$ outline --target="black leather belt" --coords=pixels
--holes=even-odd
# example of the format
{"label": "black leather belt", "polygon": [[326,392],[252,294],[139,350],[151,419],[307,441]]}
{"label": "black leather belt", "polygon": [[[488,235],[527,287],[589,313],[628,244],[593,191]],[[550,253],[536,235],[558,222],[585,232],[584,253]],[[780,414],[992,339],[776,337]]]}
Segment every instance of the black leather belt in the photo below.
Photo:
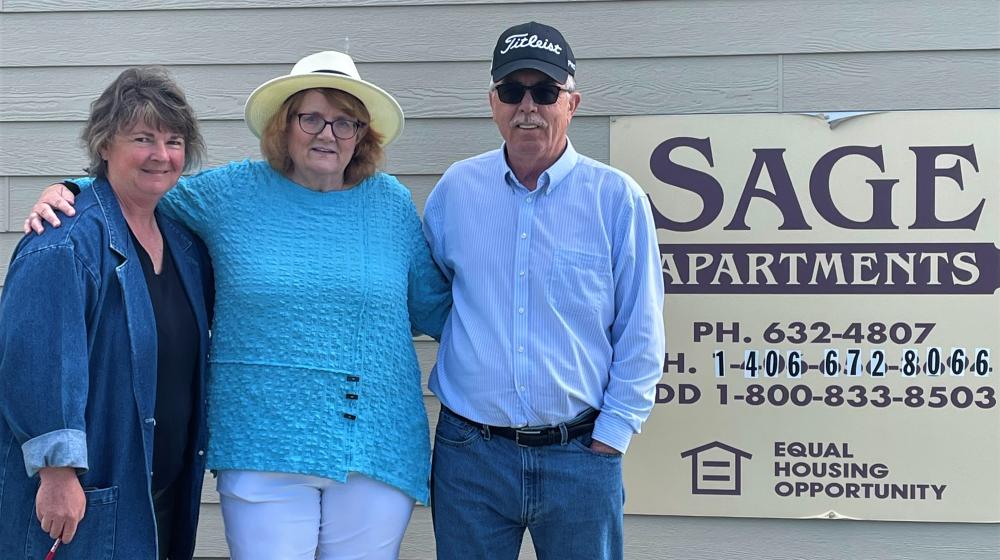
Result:
{"label": "black leather belt", "polygon": [[556,426],[533,428],[517,428],[486,425],[465,418],[448,409],[449,413],[461,420],[480,429],[483,433],[502,437],[513,440],[520,446],[534,447],[558,444],[564,442],[563,426],[565,430],[565,442],[582,435],[592,432],[595,420],[600,413],[596,410],[590,410],[568,422]]}

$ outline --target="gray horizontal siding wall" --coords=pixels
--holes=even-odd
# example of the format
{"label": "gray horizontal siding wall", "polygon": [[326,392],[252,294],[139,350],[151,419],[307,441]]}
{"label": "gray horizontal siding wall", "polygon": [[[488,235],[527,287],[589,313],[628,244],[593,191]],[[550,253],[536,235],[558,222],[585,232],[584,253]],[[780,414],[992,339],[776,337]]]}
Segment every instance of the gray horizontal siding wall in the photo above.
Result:
{"label": "gray horizontal siding wall", "polygon": [[[396,95],[408,117],[404,136],[390,149],[387,168],[411,188],[419,209],[439,175],[456,159],[497,147],[500,139],[490,120],[485,94],[492,42],[507,25],[530,19],[556,24],[574,44],[584,102],[570,132],[578,150],[607,162],[610,116],[650,114],[1000,108],[1000,3],[996,0],[902,0],[822,2],[807,0],[531,1],[391,0],[333,1],[281,0],[0,0],[0,284],[23,220],[39,190],[55,178],[79,173],[84,162],[76,139],[92,99],[122,68],[136,64],[166,64],[185,88],[203,123],[211,164],[258,155],[256,143],[241,122],[245,97],[258,83],[286,72],[299,57],[318,50],[350,48],[363,75]],[[1000,554],[1000,526],[980,525],[628,516],[626,522],[627,557],[642,560],[673,558],[995,560]],[[226,552],[216,494],[209,477],[198,547],[199,558],[223,558]],[[417,509],[404,542],[402,559],[433,558],[429,511]],[[433,341],[416,341],[426,379],[435,349]],[[433,422],[439,405],[427,393],[428,413]],[[521,558],[535,558],[528,545]]]}

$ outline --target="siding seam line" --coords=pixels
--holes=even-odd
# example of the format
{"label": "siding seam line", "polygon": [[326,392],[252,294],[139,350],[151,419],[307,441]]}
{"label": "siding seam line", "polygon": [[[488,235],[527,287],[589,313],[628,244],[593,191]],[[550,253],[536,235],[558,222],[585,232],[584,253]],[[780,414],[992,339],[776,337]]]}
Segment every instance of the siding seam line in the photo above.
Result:
{"label": "siding seam line", "polygon": [[778,96],[777,101],[778,113],[784,113],[783,100],[784,96],[783,85],[783,55],[779,54],[777,57],[777,94]]}
{"label": "siding seam line", "polygon": [[[4,192],[4,197],[6,200],[6,222],[4,230],[6,232],[10,232],[12,219],[11,194],[11,180],[10,176],[5,176],[3,188]],[[0,8],[2,8],[2,0],[0,0]]]}

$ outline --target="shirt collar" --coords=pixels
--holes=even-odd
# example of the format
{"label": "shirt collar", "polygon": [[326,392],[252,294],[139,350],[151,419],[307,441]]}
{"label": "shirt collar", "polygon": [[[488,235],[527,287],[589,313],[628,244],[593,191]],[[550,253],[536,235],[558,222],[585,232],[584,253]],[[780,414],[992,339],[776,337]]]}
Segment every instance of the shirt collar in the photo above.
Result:
{"label": "shirt collar", "polygon": [[[579,157],[568,137],[565,150],[558,160],[539,176],[538,191],[549,194],[562,183],[576,165]],[[510,168],[505,155],[505,143],[499,151],[499,156],[502,160],[505,171],[504,178],[507,185],[513,190],[521,185],[514,173]]]}

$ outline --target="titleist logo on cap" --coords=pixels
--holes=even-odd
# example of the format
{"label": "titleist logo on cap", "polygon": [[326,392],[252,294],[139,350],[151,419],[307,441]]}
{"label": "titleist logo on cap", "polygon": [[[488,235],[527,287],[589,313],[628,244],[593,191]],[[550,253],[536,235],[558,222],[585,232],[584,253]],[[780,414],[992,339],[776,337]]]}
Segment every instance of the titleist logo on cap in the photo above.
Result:
{"label": "titleist logo on cap", "polygon": [[529,35],[525,32],[508,36],[504,41],[506,46],[499,54],[505,54],[511,50],[528,47],[542,49],[550,51],[556,54],[560,54],[564,48],[561,45],[552,43],[547,39],[539,40],[537,35]]}
{"label": "titleist logo on cap", "polygon": [[501,33],[494,47],[491,74],[495,82],[499,81],[514,72],[526,69],[540,71],[559,83],[565,82],[569,76],[575,73],[576,65],[571,46],[557,29],[537,22],[529,22],[511,27]]}

